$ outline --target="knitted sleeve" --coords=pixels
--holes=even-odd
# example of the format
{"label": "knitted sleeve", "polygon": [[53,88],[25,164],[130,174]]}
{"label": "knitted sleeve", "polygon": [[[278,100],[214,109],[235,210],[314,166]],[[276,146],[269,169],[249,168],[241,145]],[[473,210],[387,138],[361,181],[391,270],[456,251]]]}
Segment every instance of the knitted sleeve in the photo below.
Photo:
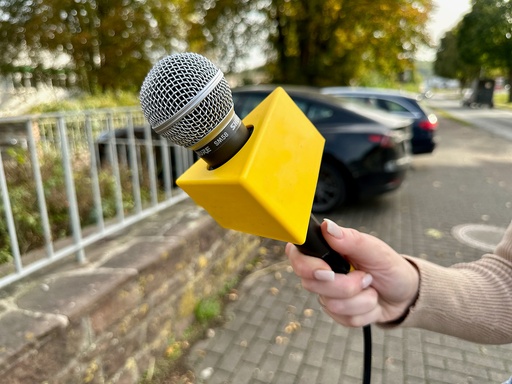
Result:
{"label": "knitted sleeve", "polygon": [[512,343],[512,222],[493,254],[487,254],[475,262],[457,264],[450,267],[443,267],[424,260],[406,256],[409,261],[416,266],[420,274],[420,285],[418,299],[400,326],[421,328],[461,338],[470,341],[489,344],[503,344]]}

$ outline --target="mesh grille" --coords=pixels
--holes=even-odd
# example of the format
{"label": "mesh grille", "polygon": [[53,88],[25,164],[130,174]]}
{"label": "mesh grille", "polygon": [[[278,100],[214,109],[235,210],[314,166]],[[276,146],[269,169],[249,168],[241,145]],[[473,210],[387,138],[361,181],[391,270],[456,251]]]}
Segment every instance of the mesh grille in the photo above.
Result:
{"label": "mesh grille", "polygon": [[[141,88],[140,99],[143,112],[153,129],[166,122],[181,110],[198,94],[202,91],[213,78],[219,70],[216,66],[203,56],[193,53],[182,53],[168,56],[160,61],[150,70]],[[162,134],[175,144],[187,147],[194,145],[220,124],[233,106],[231,91],[224,77],[213,90],[192,110],[181,119],[171,126]]]}

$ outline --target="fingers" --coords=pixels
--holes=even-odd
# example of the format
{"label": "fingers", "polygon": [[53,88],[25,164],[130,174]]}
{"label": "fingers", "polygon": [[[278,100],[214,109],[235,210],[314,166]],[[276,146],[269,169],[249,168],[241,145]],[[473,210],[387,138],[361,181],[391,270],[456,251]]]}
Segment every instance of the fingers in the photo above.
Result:
{"label": "fingers", "polygon": [[381,240],[373,236],[348,228],[342,228],[330,220],[325,220],[322,224],[322,231],[326,240],[333,249],[344,255],[356,269],[368,272],[373,278],[372,286],[378,291],[383,303],[401,306],[407,306],[416,295],[419,287],[419,274],[416,268],[402,256]]}
{"label": "fingers", "polygon": [[346,299],[338,299],[320,295],[319,300],[324,308],[328,310],[331,313],[337,315],[352,316],[356,316],[373,311],[378,305],[378,294],[373,288],[369,288],[357,295]]}
{"label": "fingers", "polygon": [[[319,258],[315,257],[306,256],[299,251],[295,245],[288,243],[286,247],[285,251],[289,259],[293,269],[296,275],[302,278],[307,279],[315,279],[315,271],[332,271],[328,264]],[[322,273],[324,274],[324,279],[331,280],[335,277],[331,273],[321,272],[317,274],[322,278]]]}
{"label": "fingers", "polygon": [[381,317],[381,309],[378,303],[378,296],[375,290],[370,288],[354,298],[343,300],[333,299],[320,296],[319,295],[318,300],[323,310],[337,322],[343,325],[353,327],[359,327],[373,323],[378,322]]}
{"label": "fingers", "polygon": [[340,298],[344,298],[352,296],[358,293],[369,286],[372,282],[372,276],[365,272],[356,270],[346,275],[334,274],[328,265],[322,259],[303,255],[293,244],[287,244],[286,252],[296,275],[302,279],[302,284],[304,288],[312,292],[322,294],[328,296],[333,296],[332,292],[337,292]]}
{"label": "fingers", "polygon": [[302,278],[302,286],[308,291],[328,297],[343,299],[357,295],[371,283],[371,276],[369,281],[366,279],[367,273],[357,270],[345,275],[339,274],[335,274],[334,279],[328,281],[315,278],[312,279]]}
{"label": "fingers", "polygon": [[323,310],[338,323],[345,326],[350,327],[361,327],[378,322],[381,316],[381,311],[380,307],[376,307],[368,312],[357,315],[351,316],[347,316],[334,314],[330,312],[326,309]]}

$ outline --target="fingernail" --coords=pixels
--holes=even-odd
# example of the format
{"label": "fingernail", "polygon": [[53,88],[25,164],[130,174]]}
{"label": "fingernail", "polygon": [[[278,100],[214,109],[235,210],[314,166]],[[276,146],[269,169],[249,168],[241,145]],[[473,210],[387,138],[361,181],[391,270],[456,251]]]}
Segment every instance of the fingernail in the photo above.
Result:
{"label": "fingernail", "polygon": [[364,289],[368,288],[371,284],[373,280],[373,279],[372,275],[368,274],[367,274],[363,277],[361,285],[362,285],[363,290]]}
{"label": "fingernail", "polygon": [[333,281],[335,277],[335,273],[331,270],[317,270],[315,271],[314,272],[314,276],[317,280],[326,281]]}
{"label": "fingernail", "polygon": [[343,237],[341,229],[336,223],[328,219],[324,219],[324,220],[327,224],[327,232],[332,236],[339,239]]}

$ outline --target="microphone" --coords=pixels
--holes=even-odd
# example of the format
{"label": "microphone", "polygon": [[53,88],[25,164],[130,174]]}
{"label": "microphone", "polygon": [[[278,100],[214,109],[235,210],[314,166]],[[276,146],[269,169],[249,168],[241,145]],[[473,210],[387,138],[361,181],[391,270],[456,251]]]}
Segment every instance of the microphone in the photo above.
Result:
{"label": "microphone", "polygon": [[153,130],[177,145],[192,149],[200,159],[178,178],[177,183],[197,204],[202,206],[222,227],[269,238],[294,243],[303,253],[324,259],[336,273],[349,273],[351,265],[340,255],[330,248],[321,233],[320,225],[311,212],[325,140],[309,120],[282,88],[277,88],[242,120],[236,115],[230,88],[223,74],[210,60],[196,53],[182,53],[168,56],[158,62],[149,72],[141,87],[140,100],[143,112]]}
{"label": "microphone", "polygon": [[140,100],[143,112],[155,132],[165,137],[173,143],[191,149],[212,168],[218,167],[234,156],[249,138],[250,132],[234,112],[234,106],[230,88],[221,71],[211,62],[203,56],[193,53],[182,53],[168,56],[160,61],[151,69],[143,83],[140,94]]}

